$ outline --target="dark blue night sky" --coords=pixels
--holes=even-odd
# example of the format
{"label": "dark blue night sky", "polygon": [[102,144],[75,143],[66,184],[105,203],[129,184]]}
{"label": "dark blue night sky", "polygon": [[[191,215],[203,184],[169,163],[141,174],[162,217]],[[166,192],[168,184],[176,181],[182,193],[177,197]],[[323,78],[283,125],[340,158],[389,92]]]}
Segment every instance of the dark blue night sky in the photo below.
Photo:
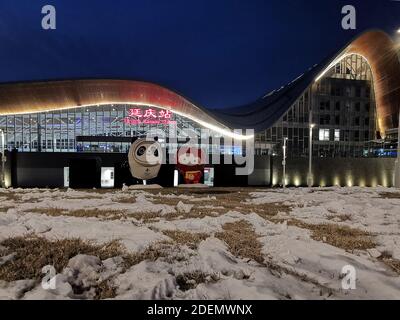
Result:
{"label": "dark blue night sky", "polygon": [[[268,1],[200,0],[0,0],[0,82],[78,78],[120,78],[144,80],[159,83],[177,91],[199,104],[209,108],[232,107],[250,102],[267,92],[291,81],[310,67],[343,46],[356,35],[369,28],[381,28],[393,35],[400,26],[400,2],[387,0],[274,0]],[[357,9],[357,31],[346,31],[341,28],[341,7],[352,3]],[[45,31],[41,28],[41,7],[47,4],[53,4],[57,10],[57,30]]]}

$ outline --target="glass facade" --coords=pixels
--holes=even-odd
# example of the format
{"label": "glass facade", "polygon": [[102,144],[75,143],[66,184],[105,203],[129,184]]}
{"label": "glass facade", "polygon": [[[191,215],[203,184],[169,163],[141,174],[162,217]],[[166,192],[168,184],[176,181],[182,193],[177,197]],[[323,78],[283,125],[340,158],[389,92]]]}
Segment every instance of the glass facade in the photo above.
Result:
{"label": "glass facade", "polygon": [[164,132],[167,138],[171,129],[176,128],[178,138],[187,139],[182,133],[184,129],[191,129],[200,137],[201,127],[196,123],[188,119],[162,109],[152,108],[144,106],[120,105],[103,105],[80,108],[22,115],[0,116],[0,129],[4,130],[6,138],[6,146],[8,150],[16,149],[23,152],[128,152],[130,145],[130,137],[138,137],[145,136],[148,131],[159,129]]}
{"label": "glass facade", "polygon": [[346,57],[333,67],[317,82],[311,85],[286,113],[273,126],[258,134],[256,140],[257,153],[267,153],[266,148],[276,155],[280,155],[284,138],[288,137],[288,157],[308,157],[309,135],[309,128],[311,123],[315,125],[313,131],[313,157],[363,157],[368,155],[368,146],[376,137],[376,108],[372,80],[372,73],[368,64],[361,56],[353,54]]}

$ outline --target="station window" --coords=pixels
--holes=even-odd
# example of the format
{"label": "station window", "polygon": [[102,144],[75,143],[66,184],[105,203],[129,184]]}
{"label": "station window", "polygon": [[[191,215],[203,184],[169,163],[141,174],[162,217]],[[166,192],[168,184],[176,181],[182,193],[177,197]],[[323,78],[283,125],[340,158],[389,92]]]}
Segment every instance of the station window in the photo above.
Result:
{"label": "station window", "polygon": [[330,139],[329,140],[330,130],[328,129],[319,129],[319,141],[329,141]]}
{"label": "station window", "polygon": [[334,141],[340,141],[340,129],[335,129],[334,134]]}

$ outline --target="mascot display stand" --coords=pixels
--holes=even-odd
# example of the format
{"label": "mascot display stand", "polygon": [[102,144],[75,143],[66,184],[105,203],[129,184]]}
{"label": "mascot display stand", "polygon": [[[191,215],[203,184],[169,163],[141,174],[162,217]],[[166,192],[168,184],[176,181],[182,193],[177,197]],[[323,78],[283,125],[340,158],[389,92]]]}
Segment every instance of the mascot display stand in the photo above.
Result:
{"label": "mascot display stand", "polygon": [[182,176],[184,180],[185,184],[192,185],[196,184],[200,184],[203,175],[205,163],[205,154],[203,150],[198,148],[188,147],[183,147],[179,149],[177,157],[177,168],[179,172]]}
{"label": "mascot display stand", "polygon": [[160,143],[156,140],[142,139],[138,139],[133,142],[130,148],[128,156],[128,160],[131,174],[135,179],[143,180],[143,184],[146,185],[146,181],[157,177],[162,163],[162,159],[163,155],[162,150]]}
{"label": "mascot display stand", "polygon": [[[163,158],[163,152],[160,144],[157,140],[141,139],[136,139],[131,145],[128,156],[130,171],[133,177],[139,180],[143,180],[143,185],[150,187],[146,182],[157,177],[160,170]],[[201,183],[203,177],[206,160],[206,154],[202,149],[193,147],[181,147],[178,152],[177,157],[177,169],[183,178],[185,184],[182,186],[207,186]],[[140,185],[136,185],[136,187],[140,187]]]}

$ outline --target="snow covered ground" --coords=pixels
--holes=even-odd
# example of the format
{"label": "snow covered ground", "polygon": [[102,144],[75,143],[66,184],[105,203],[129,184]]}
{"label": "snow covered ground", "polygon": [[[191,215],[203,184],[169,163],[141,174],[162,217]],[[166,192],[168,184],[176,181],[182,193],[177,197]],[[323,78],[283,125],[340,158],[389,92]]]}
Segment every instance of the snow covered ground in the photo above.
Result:
{"label": "snow covered ground", "polygon": [[[290,189],[285,190],[271,189],[156,189],[88,190],[84,191],[49,189],[0,189],[0,299],[83,299],[104,298],[127,299],[400,299],[400,190],[383,188],[354,188]],[[51,242],[64,239],[80,239],[94,245],[103,245],[117,240],[122,249],[102,260],[100,256],[83,254],[72,255],[57,273],[54,286],[49,289],[44,288],[40,278],[28,279],[10,275],[23,257],[8,248],[5,241],[17,237],[25,237],[26,241],[36,237],[42,237]],[[356,272],[356,289],[343,288],[342,268],[351,265]],[[37,266],[38,258],[32,253],[25,262]],[[52,262],[43,259],[43,266]],[[7,282],[1,275],[8,275]],[[359,243],[357,232],[361,234]]]}

